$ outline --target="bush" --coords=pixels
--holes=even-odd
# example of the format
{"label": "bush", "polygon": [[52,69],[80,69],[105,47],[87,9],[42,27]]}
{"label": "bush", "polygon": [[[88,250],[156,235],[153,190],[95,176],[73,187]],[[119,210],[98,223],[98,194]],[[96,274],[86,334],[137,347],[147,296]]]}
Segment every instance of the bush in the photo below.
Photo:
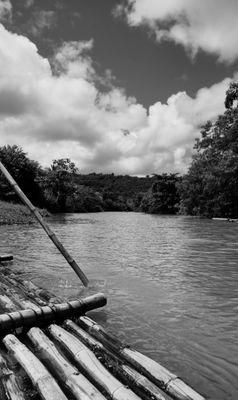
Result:
{"label": "bush", "polygon": [[[44,206],[44,201],[41,189],[38,182],[38,178],[41,173],[41,168],[37,162],[29,159],[26,154],[21,148],[16,145],[11,146],[7,145],[7,146],[0,147],[0,160],[15,180],[22,190],[26,195],[35,205],[40,206]],[[0,173],[0,199],[4,200],[11,201],[19,202],[19,199],[10,185],[7,181],[5,177]]]}

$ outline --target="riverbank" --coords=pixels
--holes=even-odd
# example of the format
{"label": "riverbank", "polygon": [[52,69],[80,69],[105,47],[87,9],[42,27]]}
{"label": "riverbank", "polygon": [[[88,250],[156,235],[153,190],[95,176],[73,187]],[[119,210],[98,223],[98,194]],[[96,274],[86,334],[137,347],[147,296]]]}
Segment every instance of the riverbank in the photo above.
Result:
{"label": "riverbank", "polygon": [[[6,202],[4,201],[0,201],[0,225],[24,224],[33,224],[35,221],[35,219],[28,209],[24,205]],[[40,210],[41,214],[45,217],[50,215],[49,214],[47,210]]]}

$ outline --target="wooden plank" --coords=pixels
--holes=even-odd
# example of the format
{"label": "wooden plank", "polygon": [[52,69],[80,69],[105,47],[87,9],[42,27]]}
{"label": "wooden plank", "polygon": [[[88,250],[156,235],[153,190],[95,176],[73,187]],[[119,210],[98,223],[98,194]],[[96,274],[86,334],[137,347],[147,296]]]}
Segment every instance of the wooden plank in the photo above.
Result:
{"label": "wooden plank", "polygon": [[28,333],[28,337],[36,348],[38,353],[41,357],[43,361],[58,380],[63,383],[64,387],[69,390],[70,393],[73,394],[76,399],[81,400],[81,399],[86,400],[94,399],[97,400],[105,400],[105,398],[75,367],[66,360],[59,352],[52,341],[38,328],[32,328]]}
{"label": "wooden plank", "polygon": [[109,395],[114,400],[139,400],[140,398],[131,390],[127,388],[119,381],[112,375],[109,372],[100,362],[96,357],[93,352],[89,349],[73,335],[62,328],[56,325],[50,325],[49,331],[54,340],[59,343],[59,344],[74,361],[77,366],[84,371],[92,382],[96,385],[101,388],[101,390]]}
{"label": "wooden plank", "polygon": [[43,400],[68,400],[54,379],[45,367],[31,351],[13,335],[9,334],[3,340],[3,342],[8,350],[9,350],[15,359],[16,359],[26,372],[37,389],[40,395]]}

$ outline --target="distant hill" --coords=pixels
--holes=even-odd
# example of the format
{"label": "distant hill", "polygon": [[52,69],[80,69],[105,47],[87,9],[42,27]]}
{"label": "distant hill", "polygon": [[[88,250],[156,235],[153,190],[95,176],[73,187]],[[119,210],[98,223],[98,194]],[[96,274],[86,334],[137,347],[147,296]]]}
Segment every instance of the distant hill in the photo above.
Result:
{"label": "distant hill", "polygon": [[103,193],[108,192],[112,192],[115,194],[120,195],[127,199],[132,198],[141,193],[147,192],[156,180],[155,176],[138,177],[134,176],[124,175],[104,174],[100,173],[91,173],[89,174],[79,174],[74,178],[76,183],[80,185],[88,186],[96,191]]}

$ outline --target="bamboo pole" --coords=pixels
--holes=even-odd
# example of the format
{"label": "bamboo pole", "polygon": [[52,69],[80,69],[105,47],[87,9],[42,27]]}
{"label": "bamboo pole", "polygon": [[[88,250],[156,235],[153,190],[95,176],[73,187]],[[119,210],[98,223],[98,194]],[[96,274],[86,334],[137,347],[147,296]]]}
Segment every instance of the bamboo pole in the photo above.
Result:
{"label": "bamboo pole", "polygon": [[167,393],[168,395],[177,400],[205,400],[205,398],[199,394],[178,377],[162,366],[158,363],[137,351],[125,345],[112,335],[108,334],[103,328],[88,317],[80,317],[78,321],[80,326],[101,342],[115,354],[130,365],[137,371],[141,373]]}
{"label": "bamboo pole", "polygon": [[93,352],[89,349],[73,335],[62,328],[56,325],[51,325],[48,329],[52,338],[59,344],[79,368],[83,370],[84,372],[95,385],[100,387],[101,390],[106,393],[110,396],[112,400],[139,400],[140,398],[131,390],[127,388],[119,381],[112,375],[109,372],[100,362],[96,357]]}
{"label": "bamboo pole", "polygon": [[11,298],[10,298],[4,294],[2,295],[0,295],[0,304],[4,310],[4,311],[7,310],[5,311],[10,311],[14,310],[15,305]]}
{"label": "bamboo pole", "polygon": [[167,395],[147,378],[142,375],[134,369],[124,363],[117,357],[107,350],[104,345],[90,335],[76,324],[70,320],[64,320],[63,326],[81,340],[85,345],[91,349],[105,366],[110,371],[120,380],[126,385],[130,387],[143,399],[153,398],[155,400],[171,400],[171,398]]}
{"label": "bamboo pole", "polygon": [[[38,308],[40,304],[41,306],[47,304],[39,299],[37,299],[36,294],[34,297],[34,301],[29,301],[29,296],[25,295],[20,289],[17,281],[10,279],[6,278],[2,273],[1,275],[0,290],[1,295],[0,296],[0,304],[2,312],[8,312],[15,311],[21,309],[34,308]],[[40,300],[39,301],[39,305],[34,302]]]}
{"label": "bamboo pole", "polygon": [[48,305],[48,303],[52,303],[56,301],[60,302],[61,300],[60,298],[52,297],[52,294],[46,290],[43,289],[36,286],[30,281],[23,280],[11,272],[10,275],[6,269],[1,272],[1,279],[5,284],[10,285],[11,289],[12,290],[19,295],[20,292],[24,299],[29,298],[33,300],[35,304],[42,306],[44,305]]}
{"label": "bamboo pole", "polygon": [[37,353],[52,373],[71,394],[73,394],[74,398],[78,400],[88,400],[92,399],[97,400],[106,400],[104,396],[83,376],[84,375],[77,370],[57,349],[53,342],[38,328],[33,327],[28,333],[28,337],[36,348]]}
{"label": "bamboo pole", "polygon": [[0,160],[0,170],[3,174],[13,189],[17,194],[25,205],[29,208],[31,212],[35,217],[41,225],[49,237],[64,257],[69,264],[73,269],[80,279],[85,287],[87,286],[89,281],[84,273],[59,240],[54,232],[50,228],[46,222],[43,219],[41,215],[37,209],[30,201],[22,191],[16,182],[4,166]]}
{"label": "bamboo pole", "polygon": [[[28,336],[37,347],[37,356],[41,356],[43,364],[47,365],[63,386],[73,394],[75,399],[80,400],[90,400],[88,399],[106,400],[91,383],[59,353],[54,345],[43,333],[39,328],[33,328],[28,332]],[[3,333],[1,326],[1,320],[6,330],[10,330],[9,321],[12,321],[12,327],[21,325],[28,326],[36,325],[45,319],[45,323],[51,322],[59,317],[64,318],[68,314],[77,316],[78,312],[83,313],[98,306],[104,305],[106,301],[105,297],[100,294],[90,296],[78,301],[72,301],[67,303],[57,304],[41,308],[33,303],[28,302],[32,310],[22,310],[6,314],[0,315],[0,332]],[[32,359],[31,352],[25,347],[19,343],[13,335],[9,335],[5,338],[12,338],[14,344],[7,342],[8,348],[12,350],[14,355],[28,374],[30,375],[29,371],[33,368],[33,374],[35,374],[34,368],[38,368],[37,362],[32,364]],[[0,301],[3,301],[3,305],[8,304],[8,309],[15,310],[17,306],[6,296]],[[30,379],[37,386],[38,379],[35,375]],[[9,397],[9,400],[25,400],[20,397]],[[2,368],[2,376],[0,371],[0,378],[5,379],[4,375],[5,370]],[[51,400],[63,400],[57,397],[57,391],[55,397],[51,397]],[[4,387],[6,394],[12,390],[10,385],[9,391]],[[13,349],[13,345],[17,348],[17,352]],[[24,354],[17,354],[23,350]],[[0,357],[0,370],[1,366],[1,354]],[[21,301],[22,307],[25,303]],[[38,387],[39,391],[43,388]],[[42,386],[45,384],[43,380]]]}
{"label": "bamboo pole", "polygon": [[0,263],[3,262],[8,262],[13,260],[13,256],[8,254],[2,254],[4,255],[0,255]]}
{"label": "bamboo pole", "polygon": [[[31,308],[14,312],[2,314],[0,316],[0,335],[2,336],[18,328],[23,327],[28,327],[45,325],[51,323],[56,320],[63,320],[70,317],[77,316],[81,315],[88,311],[98,308],[106,304],[106,299],[103,294],[97,294],[95,295],[89,296],[83,299],[71,301],[67,303],[56,304],[52,306],[47,306],[39,307],[34,304],[29,302],[27,303]],[[4,297],[2,300],[0,297],[0,301],[8,302],[9,307],[13,307],[15,304],[9,303],[9,299]]]}
{"label": "bamboo pole", "polygon": [[12,370],[9,369],[5,360],[0,353],[0,379],[4,389],[6,395],[8,400],[24,400],[25,398],[18,384],[15,376]]}
{"label": "bamboo pole", "polygon": [[12,354],[14,357],[24,369],[34,385],[35,385],[40,395],[43,400],[67,400],[61,389],[45,367],[30,350],[13,335],[7,335],[3,340],[3,342],[7,348]]}

